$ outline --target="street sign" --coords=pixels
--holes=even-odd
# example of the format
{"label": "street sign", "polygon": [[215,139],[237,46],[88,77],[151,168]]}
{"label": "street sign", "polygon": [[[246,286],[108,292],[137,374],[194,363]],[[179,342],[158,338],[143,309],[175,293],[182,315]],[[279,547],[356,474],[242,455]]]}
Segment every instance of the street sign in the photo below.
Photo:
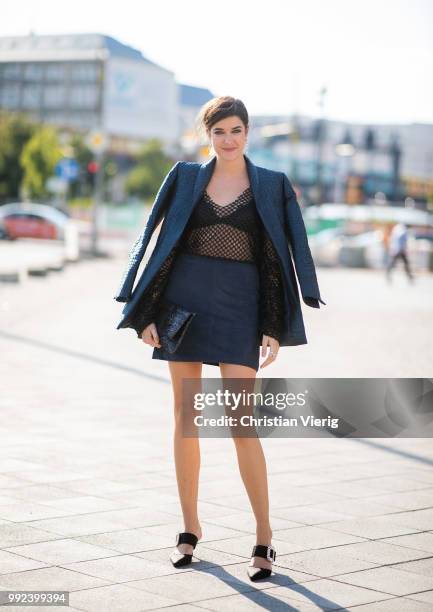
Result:
{"label": "street sign", "polygon": [[102,153],[106,149],[107,143],[107,139],[105,134],[101,131],[94,131],[90,132],[86,139],[86,143],[93,153]]}
{"label": "street sign", "polygon": [[71,181],[76,179],[78,175],[79,171],[79,166],[78,162],[74,159],[70,158],[64,158],[58,162],[55,168],[55,175],[58,177],[67,181]]}
{"label": "street sign", "polygon": [[52,176],[47,179],[46,183],[46,187],[49,192],[54,193],[61,194],[66,192],[67,186],[67,180],[58,176]]}

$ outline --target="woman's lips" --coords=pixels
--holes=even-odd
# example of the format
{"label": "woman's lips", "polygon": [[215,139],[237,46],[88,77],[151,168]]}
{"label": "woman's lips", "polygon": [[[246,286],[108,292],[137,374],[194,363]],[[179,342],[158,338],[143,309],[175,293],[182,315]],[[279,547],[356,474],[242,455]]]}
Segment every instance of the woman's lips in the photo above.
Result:
{"label": "woman's lips", "polygon": [[235,148],[226,148],[223,150],[228,151],[233,151],[237,149]]}

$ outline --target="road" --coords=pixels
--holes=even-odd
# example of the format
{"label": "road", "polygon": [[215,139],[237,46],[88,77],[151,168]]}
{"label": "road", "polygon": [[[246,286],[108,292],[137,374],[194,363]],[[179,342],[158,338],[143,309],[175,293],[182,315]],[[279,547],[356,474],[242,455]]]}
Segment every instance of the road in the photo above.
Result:
{"label": "road", "polygon": [[[115,330],[123,306],[112,299],[125,264],[124,253],[112,260],[82,261],[44,278],[30,277],[23,285],[1,285],[2,405],[0,464],[0,588],[5,589],[62,589],[70,591],[70,610],[145,610],[176,606],[183,610],[252,608],[312,610],[326,606],[331,609],[431,611],[433,604],[432,556],[433,552],[433,449],[430,439],[316,439],[267,439],[262,440],[268,463],[272,523],[277,554],[276,576],[254,587],[246,576],[246,566],[254,539],[254,523],[239,473],[231,439],[203,439],[199,510],[204,533],[192,570],[175,570],[168,560],[176,532],[182,529],[173,465],[171,390],[166,363],[149,359],[152,349],[139,341],[132,330]],[[319,310],[304,308],[309,345],[283,348],[276,363],[260,372],[260,376],[311,377],[429,377],[433,360],[431,334],[433,305],[432,276],[421,276],[411,288],[400,270],[390,287],[377,272],[318,269],[322,297],[328,304]],[[217,376],[220,370],[206,365],[204,375]]]}

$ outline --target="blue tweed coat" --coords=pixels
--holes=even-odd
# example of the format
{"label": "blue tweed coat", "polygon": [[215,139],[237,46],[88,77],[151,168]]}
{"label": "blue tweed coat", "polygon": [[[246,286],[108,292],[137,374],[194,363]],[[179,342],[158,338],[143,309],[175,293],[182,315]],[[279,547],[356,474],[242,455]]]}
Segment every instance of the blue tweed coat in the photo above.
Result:
{"label": "blue tweed coat", "polygon": [[[320,308],[319,302],[326,304],[321,298],[314,264],[309,247],[303,218],[292,185],[284,173],[257,166],[244,154],[251,187],[258,212],[279,256],[284,284],[285,315],[283,332],[280,341],[280,346],[298,345],[307,343],[295,270],[304,303],[315,308]],[[145,227],[131,248],[127,266],[114,299],[120,302],[126,302],[117,329],[131,327],[129,318],[146,288],[180,237],[196,204],[210,181],[217,157],[213,157],[205,163],[178,161],[167,174],[157,194]],[[152,234],[163,218],[163,222],[155,247],[134,289],[134,280]]]}

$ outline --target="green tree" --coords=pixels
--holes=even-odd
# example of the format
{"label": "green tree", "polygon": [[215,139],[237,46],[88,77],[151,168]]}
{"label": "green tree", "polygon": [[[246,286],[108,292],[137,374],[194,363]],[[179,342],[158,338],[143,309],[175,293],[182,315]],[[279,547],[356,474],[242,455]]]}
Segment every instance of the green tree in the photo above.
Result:
{"label": "green tree", "polygon": [[32,136],[37,126],[23,115],[4,112],[0,112],[0,199],[19,199],[20,186],[23,178],[23,170],[20,163],[20,156],[26,143]]}
{"label": "green tree", "polygon": [[82,196],[85,197],[91,195],[92,191],[92,186],[87,169],[88,165],[93,159],[94,155],[90,149],[86,144],[82,135],[80,134],[73,134],[69,144],[70,144],[73,153],[73,157],[78,163],[80,167],[79,174],[75,180],[71,182],[69,192],[70,196],[74,198]]}
{"label": "green tree", "polygon": [[30,197],[38,198],[47,196],[46,180],[53,175],[56,164],[62,157],[62,152],[57,133],[54,128],[47,126],[40,126],[34,133],[23,149],[20,160],[24,171],[23,182],[23,188],[26,194]]}
{"label": "green tree", "polygon": [[146,199],[153,197],[158,190],[161,183],[173,164],[173,160],[164,153],[161,142],[157,139],[150,139],[144,146],[137,157],[137,165],[128,173],[125,183],[125,189],[128,194],[133,195]]}

